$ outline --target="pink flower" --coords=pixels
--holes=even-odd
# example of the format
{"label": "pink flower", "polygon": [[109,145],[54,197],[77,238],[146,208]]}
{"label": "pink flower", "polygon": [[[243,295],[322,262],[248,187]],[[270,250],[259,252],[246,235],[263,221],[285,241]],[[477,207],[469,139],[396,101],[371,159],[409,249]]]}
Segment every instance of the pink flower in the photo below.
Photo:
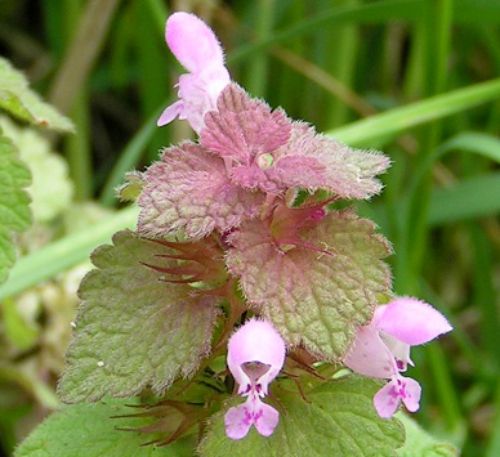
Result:
{"label": "pink flower", "polygon": [[398,375],[393,377],[390,381],[375,394],[374,399],[374,405],[380,417],[385,418],[390,418],[396,412],[402,401],[409,412],[416,412],[419,408],[419,403],[421,395],[421,387],[418,382],[412,379]]}
{"label": "pink flower", "polygon": [[206,112],[216,109],[216,101],[220,92],[230,81],[230,76],[224,64],[224,57],[222,48],[214,33],[204,22],[194,15],[182,12],[172,14],[168,19],[166,26],[166,41],[168,46],[177,59],[189,72],[180,76],[178,84],[178,92],[179,100],[166,108],[156,123],[160,126],[167,124],[176,118],[186,119],[194,130],[199,133],[204,125],[203,118]]}
{"label": "pink flower", "polygon": [[274,327],[267,321],[253,318],[237,330],[229,340],[227,361],[229,369],[238,384],[238,393],[248,399],[243,404],[229,409],[225,416],[226,433],[229,438],[237,440],[246,436],[251,426],[254,425],[259,433],[264,436],[270,436],[279,422],[279,414],[277,410],[260,400],[268,394],[268,384],[277,376],[283,365],[285,358],[285,343]]}
{"label": "pink flower", "polygon": [[370,324],[359,329],[356,338],[344,360],[345,365],[357,373],[367,376],[392,380],[375,395],[374,402],[375,407],[380,417],[389,417],[393,415],[402,400],[409,411],[414,412],[419,408],[420,387],[417,382],[409,378],[402,377],[399,373],[406,371],[408,364],[413,364],[410,358],[410,350],[411,346],[423,344],[453,329],[443,315],[430,305],[415,298],[409,297],[400,297],[383,306],[378,307]]}

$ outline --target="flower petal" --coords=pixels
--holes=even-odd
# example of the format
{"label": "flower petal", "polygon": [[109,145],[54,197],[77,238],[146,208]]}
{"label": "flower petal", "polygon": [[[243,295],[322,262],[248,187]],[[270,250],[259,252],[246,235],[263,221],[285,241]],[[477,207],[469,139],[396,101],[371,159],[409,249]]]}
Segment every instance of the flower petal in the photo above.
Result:
{"label": "flower petal", "polygon": [[178,12],[171,15],[167,20],[165,36],[168,46],[179,62],[188,70],[193,73],[201,72],[205,67],[214,66],[222,66],[224,62],[223,50],[217,38],[209,26],[195,15],[183,12]]}
{"label": "flower petal", "polygon": [[417,345],[425,343],[435,338],[439,335],[453,330],[451,326],[444,316],[430,305],[415,298],[409,297],[400,297],[390,302],[386,307],[382,315],[378,318],[377,327],[381,330],[403,342],[410,345]]}
{"label": "flower petal", "polygon": [[406,371],[408,363],[413,366],[415,365],[410,358],[410,350],[411,346],[405,343],[404,343],[390,335],[380,331],[380,336],[382,340],[390,351],[396,360],[396,364],[399,371]]}
{"label": "flower petal", "polygon": [[393,381],[391,380],[376,393],[373,400],[374,406],[379,416],[387,419],[392,417],[400,405],[401,401]]}
{"label": "flower petal", "polygon": [[377,330],[370,325],[359,328],[356,338],[347,355],[344,359],[345,365],[355,372],[365,376],[388,379],[397,374],[396,362],[393,355],[381,339]]}
{"label": "flower petal", "polygon": [[230,82],[230,77],[225,67],[217,67],[215,68],[208,68],[200,73],[192,74],[184,74],[180,76],[178,86],[179,87],[178,94],[183,103],[183,109],[179,116],[180,119],[186,119],[194,130],[199,134],[204,126],[204,117],[206,113],[215,109],[218,96],[221,91]]}
{"label": "flower petal", "polygon": [[418,382],[411,378],[407,378],[401,377],[404,385],[404,390],[405,394],[402,399],[403,402],[406,408],[409,412],[416,412],[419,408],[419,404],[421,396],[421,387]]}
{"label": "flower petal", "polygon": [[172,104],[167,107],[162,113],[157,121],[157,126],[161,126],[165,125],[169,123],[179,116],[183,112],[184,104],[180,99]]}
{"label": "flower petal", "polygon": [[226,413],[224,418],[226,431],[227,436],[232,439],[237,440],[244,438],[247,434],[252,424],[252,417],[250,412],[248,408],[247,402],[236,407],[231,407]]}
{"label": "flower petal", "polygon": [[264,403],[260,402],[260,410],[256,411],[257,415],[255,421],[255,426],[258,432],[262,435],[267,437],[271,435],[278,424],[279,420],[279,414],[277,410],[269,405]]}
{"label": "flower petal", "polygon": [[241,389],[248,380],[248,376],[242,376],[242,364],[250,362],[259,362],[263,364],[270,365],[269,369],[260,381],[265,394],[267,391],[267,384],[273,380],[282,368],[285,357],[285,345],[283,339],[270,322],[253,318],[248,321],[235,332],[231,337],[228,344],[228,355],[227,357],[228,367],[238,383]]}

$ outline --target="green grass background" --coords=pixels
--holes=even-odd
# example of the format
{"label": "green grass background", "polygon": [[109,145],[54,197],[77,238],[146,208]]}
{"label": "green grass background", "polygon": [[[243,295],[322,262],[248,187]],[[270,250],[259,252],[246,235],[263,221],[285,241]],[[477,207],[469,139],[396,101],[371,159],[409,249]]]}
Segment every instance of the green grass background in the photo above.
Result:
{"label": "green grass background", "polygon": [[[413,351],[416,367],[411,372],[424,386],[423,406],[415,418],[430,431],[457,444],[466,456],[500,457],[500,332],[498,291],[500,280],[499,251],[500,163],[500,0],[201,0],[167,1],[159,0],[7,0],[0,3],[0,52],[25,71],[36,89],[74,120],[78,134],[54,139],[68,160],[77,200],[92,200],[120,210],[83,231],[59,239],[19,260],[8,282],[0,288],[2,301],[81,262],[98,243],[106,242],[114,231],[134,224],[136,210],[119,208],[113,193],[126,171],[144,167],[157,157],[159,148],[174,143],[190,134],[186,126],[178,122],[159,130],[154,124],[159,111],[176,95],[172,86],[181,70],[164,45],[164,21],[173,9],[194,10],[213,26],[227,51],[227,62],[233,78],[255,95],[265,98],[272,106],[281,106],[294,118],[306,119],[320,130],[354,146],[381,149],[392,158],[393,166],[383,178],[386,188],[381,196],[356,205],[363,214],[374,219],[394,245],[396,255],[391,258],[396,292],[423,297],[447,315],[456,330],[440,342]],[[27,402],[16,408],[0,410],[1,444],[7,449],[15,444],[17,425],[34,405]],[[13,380],[0,369],[0,403],[2,385]]]}

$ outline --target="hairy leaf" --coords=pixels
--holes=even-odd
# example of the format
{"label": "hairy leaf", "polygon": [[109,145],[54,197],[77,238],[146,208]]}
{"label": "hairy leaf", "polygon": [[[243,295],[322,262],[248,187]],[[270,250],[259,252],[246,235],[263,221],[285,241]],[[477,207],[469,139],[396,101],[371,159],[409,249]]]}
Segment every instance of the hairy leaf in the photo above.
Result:
{"label": "hairy leaf", "polygon": [[404,414],[398,412],[397,417],[404,425],[406,433],[406,438],[404,446],[397,452],[398,457],[454,457],[458,456],[458,451],[454,446],[449,443],[441,442],[436,439],[423,430],[416,422]]}
{"label": "hairy leaf", "polygon": [[65,407],[48,418],[18,447],[14,455],[16,457],[156,457],[191,457],[192,453],[189,449],[188,443],[178,442],[166,447],[141,446],[146,442],[152,438],[132,431],[119,430],[120,427],[139,427],[147,424],[147,420],[143,419],[117,418],[115,417],[135,412],[125,406],[125,401],[111,400],[102,403],[73,405]]}
{"label": "hairy leaf", "polygon": [[366,198],[380,191],[381,185],[374,177],[385,170],[389,165],[389,159],[381,153],[354,150],[339,142],[322,135],[318,135],[313,128],[302,122],[292,122],[281,109],[273,111],[266,103],[252,98],[242,89],[234,83],[225,87],[218,100],[218,110],[210,112],[205,116],[206,125],[201,134],[202,145],[231,164],[230,175],[232,181],[242,187],[249,189],[258,188],[264,192],[276,194],[294,187],[306,188],[311,190],[326,189],[344,198]]}
{"label": "hairy leaf", "polygon": [[327,190],[342,198],[364,199],[379,193],[383,185],[374,177],[389,168],[390,159],[380,152],[355,149],[324,135],[317,134],[313,128],[304,123],[294,121],[294,128],[289,142],[276,153],[276,171],[287,187],[298,187],[307,188],[312,190],[323,189]]}
{"label": "hairy leaf", "polygon": [[306,394],[307,402],[300,395],[283,392],[278,393],[278,400],[274,406],[280,411],[280,421],[274,433],[268,438],[261,437],[254,429],[250,430],[249,435],[241,440],[235,441],[228,438],[225,433],[223,417],[229,405],[210,419],[208,431],[199,448],[201,457],[217,457],[221,456],[242,457],[258,456],[263,457],[322,457],[328,455],[338,457],[395,457],[397,448],[404,443],[404,429],[396,419],[385,420],[378,417],[372,405],[372,398],[379,386],[375,381],[349,376],[338,380],[329,382]]}
{"label": "hairy leaf", "polygon": [[10,140],[0,134],[0,285],[7,279],[8,271],[12,266],[15,261],[16,253],[13,237],[13,233],[23,231],[31,224],[31,215],[29,206],[30,199],[25,189],[31,182],[31,176],[29,170],[25,165],[18,157],[18,152]]}
{"label": "hairy leaf", "polygon": [[29,88],[28,83],[24,75],[12,67],[12,66],[6,59],[0,58],[0,108],[8,112],[13,116],[24,121],[40,126],[56,130],[67,131],[73,131],[74,127],[70,120],[59,113],[53,107],[46,103],[33,91]]}
{"label": "hairy leaf", "polygon": [[270,153],[286,143],[289,138],[291,129],[291,122],[286,116],[283,110],[277,110],[272,112],[270,107],[264,102],[250,97],[243,89],[233,82],[227,86],[221,93],[217,101],[217,111],[210,111],[205,117],[206,126],[201,133],[201,144],[214,153],[226,159],[232,160],[242,165],[250,165],[257,154],[264,152]]}
{"label": "hairy leaf", "polygon": [[232,184],[226,174],[226,170],[222,159],[210,154],[200,146],[192,143],[186,143],[166,150],[162,155],[162,159],[151,166],[143,176],[144,188],[139,199],[141,210],[138,227],[141,233],[150,236],[162,236],[182,230],[191,238],[199,238],[205,236],[215,229],[226,231],[239,225],[244,217],[253,217],[258,214],[259,206],[263,201],[263,195],[245,191]]}
{"label": "hairy leaf", "polygon": [[198,366],[200,359],[209,352],[212,330],[217,312],[213,298],[202,295],[186,284],[169,284],[162,281],[159,273],[141,262],[163,267],[172,267],[172,262],[158,256],[169,253],[168,249],[155,242],[142,239],[132,232],[123,230],[113,237],[113,246],[106,245],[98,248],[91,257],[97,269],[90,272],[83,280],[79,293],[83,301],[76,323],[76,334],[67,354],[67,367],[59,387],[63,399],[68,402],[95,401],[106,395],[125,396],[136,394],[149,385],[159,394],[178,376],[189,376]]}
{"label": "hairy leaf", "polygon": [[359,218],[351,211],[331,212],[320,224],[302,234],[305,243],[314,244],[332,251],[331,255],[320,253],[307,247],[297,246],[285,252],[277,246],[269,228],[262,221],[253,221],[243,224],[240,230],[231,236],[230,241],[234,247],[228,252],[227,263],[230,271],[241,278],[241,286],[247,298],[259,312],[271,320],[291,346],[303,344],[311,351],[330,360],[337,360],[342,358],[353,339],[356,328],[370,320],[379,293],[387,293],[390,286],[390,273],[385,263],[380,260],[390,253],[388,242],[380,235],[374,233],[375,227],[371,221]]}

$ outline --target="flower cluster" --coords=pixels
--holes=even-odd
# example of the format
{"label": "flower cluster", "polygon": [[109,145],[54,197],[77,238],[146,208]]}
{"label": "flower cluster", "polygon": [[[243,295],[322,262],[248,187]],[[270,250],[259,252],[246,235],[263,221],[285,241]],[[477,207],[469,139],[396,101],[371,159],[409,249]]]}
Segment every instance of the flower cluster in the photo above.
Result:
{"label": "flower cluster", "polygon": [[[382,153],[354,149],[317,132],[308,124],[290,119],[282,109],[273,110],[264,101],[252,98],[231,79],[224,63],[223,51],[212,30],[197,17],[186,13],[175,13],[167,20],[166,41],[172,52],[188,72],[180,77],[177,85],[179,100],[165,109],[157,124],[164,125],[177,117],[187,120],[199,137],[196,142],[186,142],[164,149],[160,159],[143,172],[138,231],[141,236],[154,239],[181,252],[170,258],[190,262],[160,272],[183,277],[178,282],[210,281],[217,278],[217,288],[208,292],[203,286],[197,293],[225,294],[232,288],[220,285],[238,281],[245,299],[240,307],[261,317],[247,320],[229,339],[227,364],[238,385],[238,393],[248,398],[242,405],[230,408],[225,415],[226,433],[232,439],[244,438],[252,425],[264,436],[270,435],[278,424],[279,412],[261,400],[268,394],[268,385],[280,372],[285,360],[285,348],[301,347],[317,360],[343,363],[358,374],[390,380],[375,396],[375,408],[381,417],[391,417],[402,400],[410,412],[418,408],[420,388],[417,382],[401,375],[409,362],[409,345],[422,344],[451,329],[445,318],[433,308],[415,299],[401,298],[377,307],[379,297],[391,295],[390,271],[382,259],[391,253],[389,242],[377,233],[374,224],[355,215],[352,210],[335,211],[328,206],[339,199],[366,199],[380,192],[382,185],[375,177],[386,170],[390,162]],[[185,244],[169,241],[173,236],[188,240]]]}

